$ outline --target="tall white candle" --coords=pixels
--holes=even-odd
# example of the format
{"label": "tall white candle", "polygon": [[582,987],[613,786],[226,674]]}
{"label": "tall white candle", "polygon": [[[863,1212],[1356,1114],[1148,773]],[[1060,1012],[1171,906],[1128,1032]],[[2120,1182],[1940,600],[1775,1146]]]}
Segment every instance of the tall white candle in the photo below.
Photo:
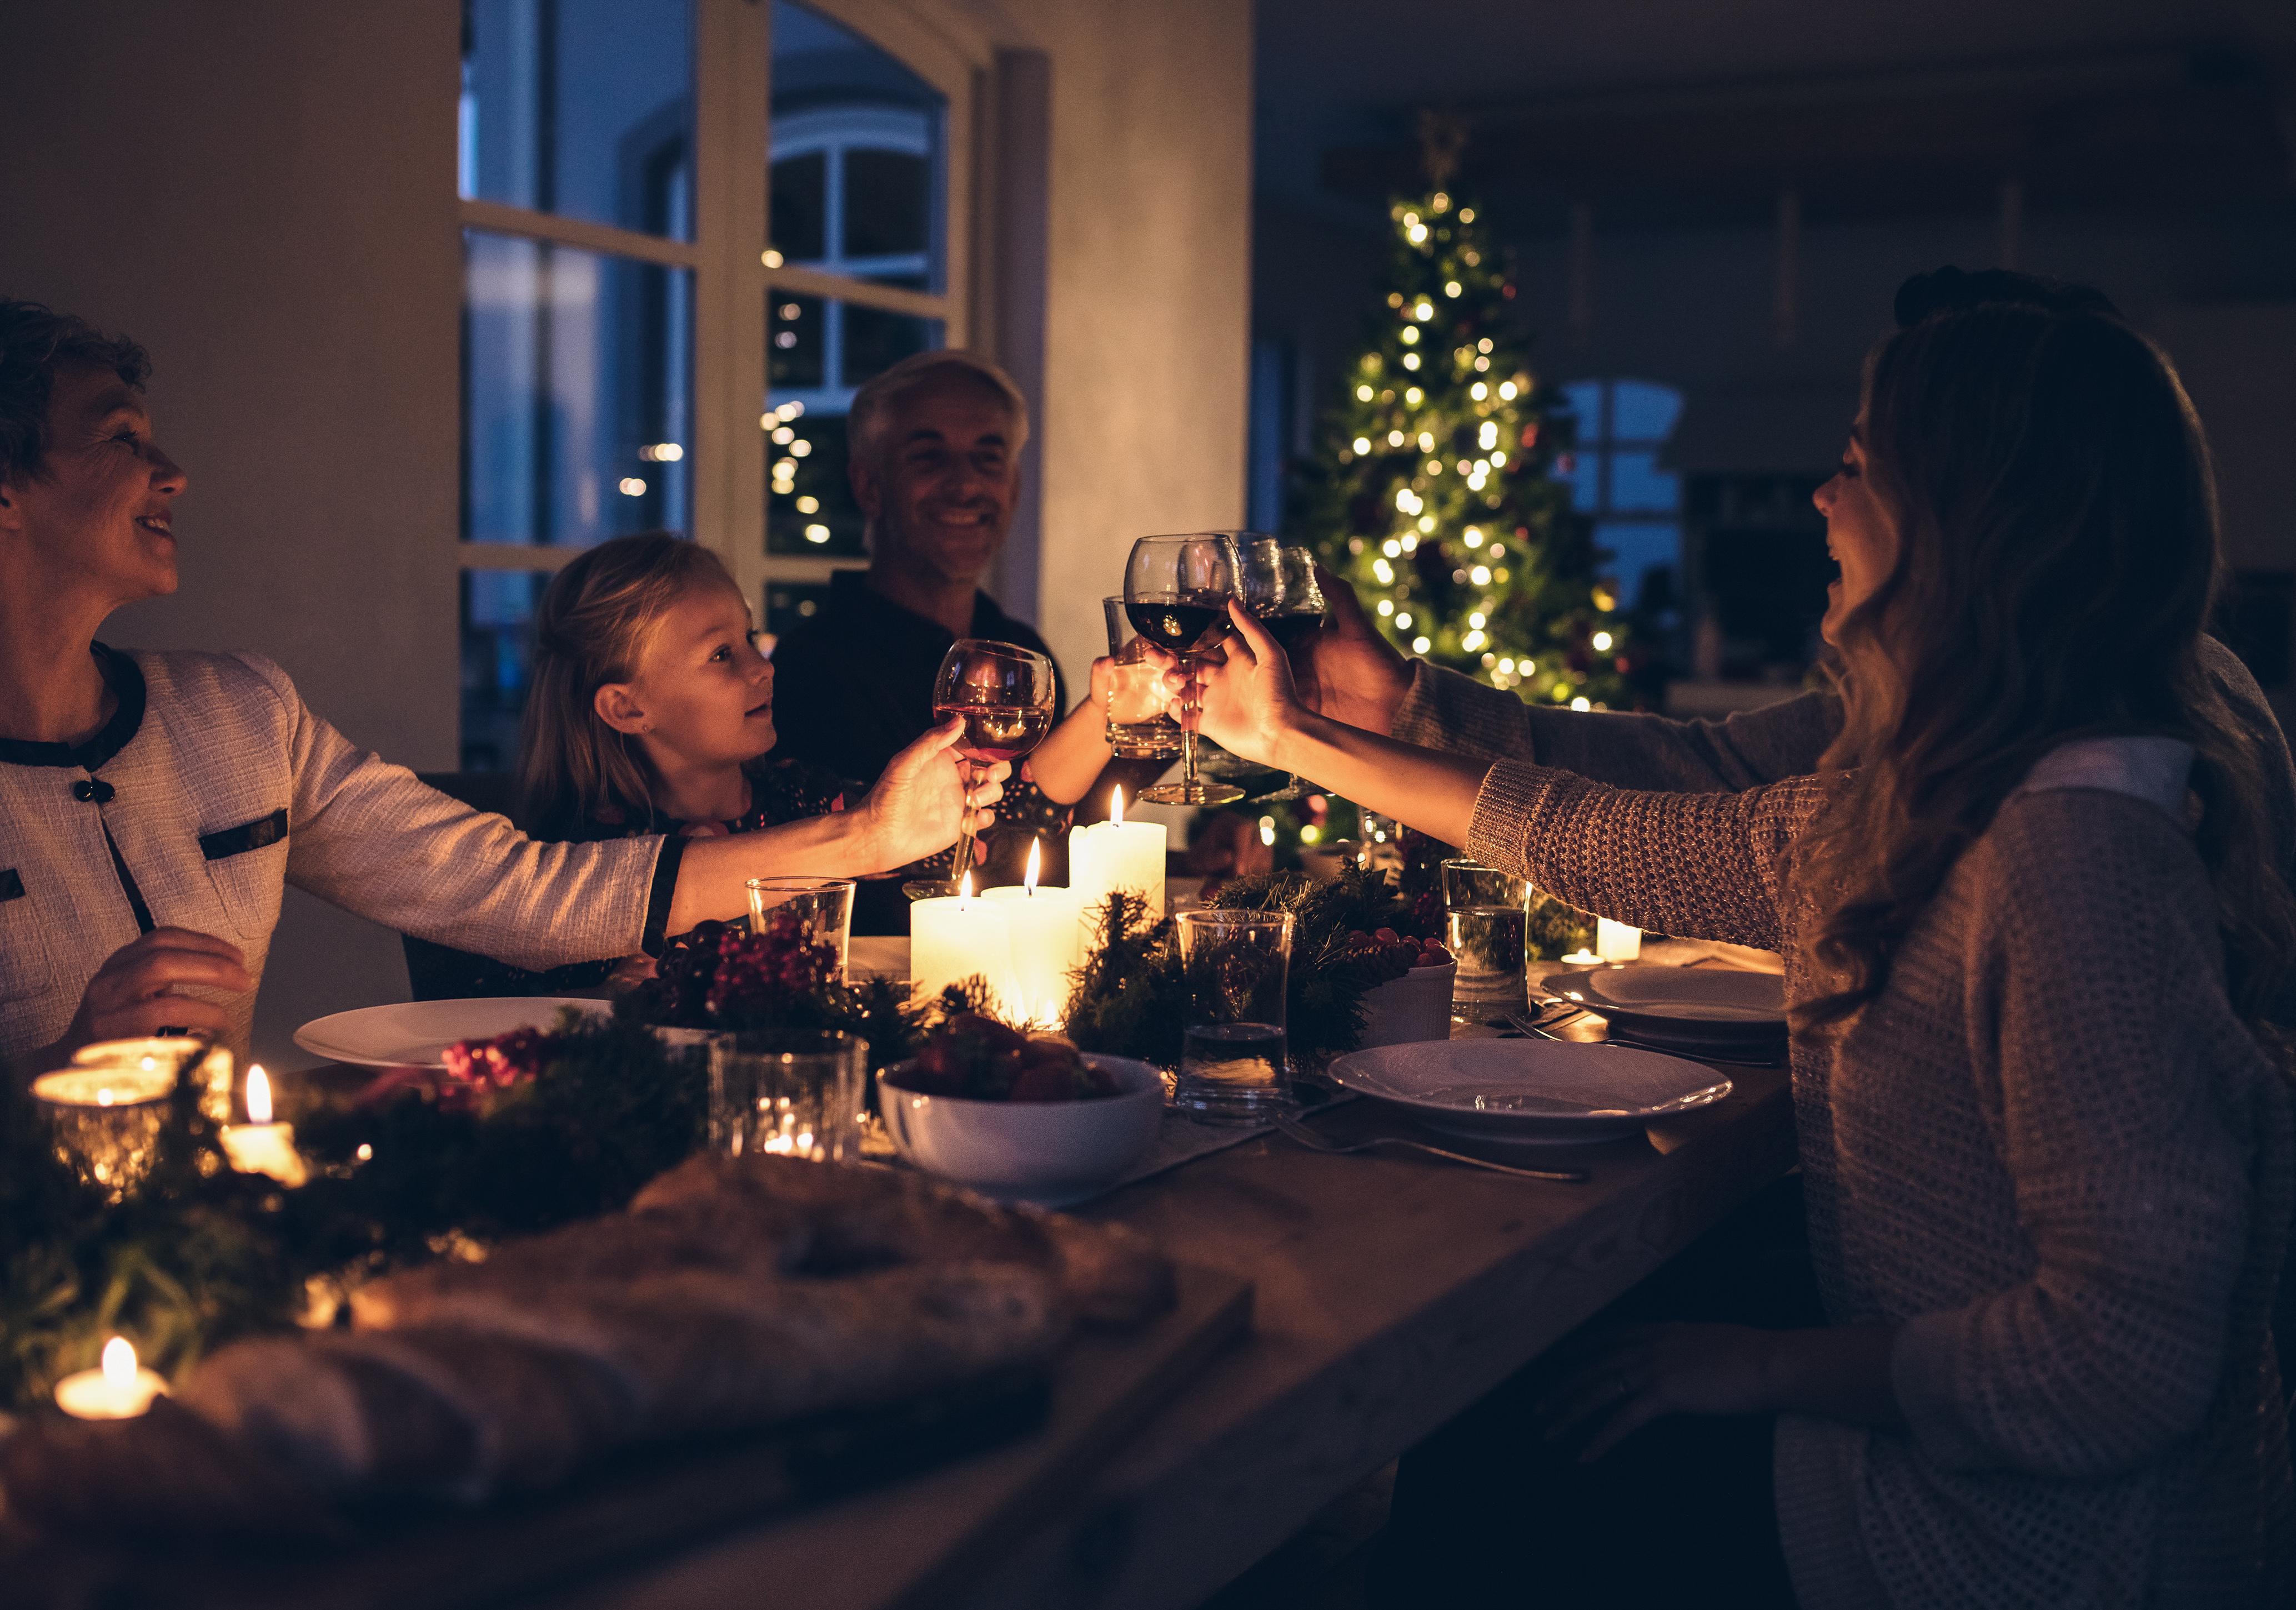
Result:
{"label": "tall white candle", "polygon": [[1009,1006],[1018,1020],[1037,1028],[1053,1029],[1061,1026],[1070,986],[1070,973],[1085,959],[1083,900],[1070,888],[1038,884],[1041,843],[1031,846],[1025,885],[989,889],[983,897],[1000,905],[1010,924],[1014,995]]}
{"label": "tall white candle", "polygon": [[1070,889],[1080,900],[1088,933],[1096,934],[1101,909],[1111,892],[1122,888],[1145,896],[1150,921],[1160,920],[1165,913],[1166,828],[1162,823],[1124,821],[1121,788],[1116,790],[1110,822],[1081,825],[1071,829],[1070,837]]}
{"label": "tall white candle", "polygon": [[1599,918],[1595,952],[1603,962],[1620,963],[1636,960],[1640,953],[1642,932],[1639,928],[1604,918]]}
{"label": "tall white candle", "polygon": [[947,985],[978,974],[987,980],[1001,1009],[1015,996],[1011,927],[1003,902],[991,902],[972,893],[970,870],[962,875],[958,895],[917,899],[910,907],[912,941],[910,971],[914,999],[931,999]]}

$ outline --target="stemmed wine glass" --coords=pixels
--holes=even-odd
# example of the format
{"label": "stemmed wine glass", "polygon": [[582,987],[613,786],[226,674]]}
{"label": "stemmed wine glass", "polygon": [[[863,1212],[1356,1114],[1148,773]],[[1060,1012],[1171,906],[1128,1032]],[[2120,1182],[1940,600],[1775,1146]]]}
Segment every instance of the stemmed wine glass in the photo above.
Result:
{"label": "stemmed wine glass", "polygon": [[[1316,574],[1314,552],[1295,540],[1246,531],[1236,536],[1239,561],[1237,596],[1289,655],[1321,626],[1326,604]],[[1254,798],[1272,801],[1299,799],[1307,792],[1297,775],[1289,775],[1283,789]]]}
{"label": "stemmed wine glass", "polygon": [[1172,653],[1191,675],[1182,725],[1182,781],[1144,789],[1139,798],[1160,803],[1222,804],[1242,799],[1242,791],[1226,784],[1202,782],[1198,776],[1193,664],[1203,652],[1217,645],[1228,628],[1227,605],[1236,588],[1238,554],[1234,540],[1226,532],[1143,537],[1135,542],[1128,563],[1124,592],[1127,615],[1138,634]]}
{"label": "stemmed wine glass", "polygon": [[[968,638],[957,640],[946,653],[936,675],[933,702],[936,724],[961,714],[966,726],[954,746],[962,758],[980,766],[1017,760],[1030,752],[1052,727],[1056,711],[1056,681],[1051,661],[1034,651],[997,641]],[[915,899],[955,895],[971,864],[974,839],[972,796],[973,769],[966,768],[966,810],[948,880],[914,880],[904,884],[904,892]]]}

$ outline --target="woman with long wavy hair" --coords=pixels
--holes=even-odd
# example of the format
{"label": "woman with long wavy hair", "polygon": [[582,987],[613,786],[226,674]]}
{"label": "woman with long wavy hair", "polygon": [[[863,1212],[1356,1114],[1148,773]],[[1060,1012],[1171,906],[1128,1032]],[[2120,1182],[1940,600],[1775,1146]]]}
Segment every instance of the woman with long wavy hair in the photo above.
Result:
{"label": "woman with long wavy hair", "polygon": [[[2280,854],[2291,825],[2268,820],[2259,760],[2200,660],[2221,563],[2206,439],[2167,358],[2109,312],[1997,305],[1948,310],[1898,332],[1876,349],[1841,471],[1816,494],[1841,571],[1824,617],[1848,719],[1820,773],[1735,795],[1637,793],[1528,765],[1464,760],[1341,727],[1299,706],[1282,652],[1239,611],[1226,661],[1205,675],[1202,726],[1217,741],[1513,868],[1573,904],[1669,933],[1732,940],[1784,952],[1809,1249],[1826,1323],[1792,1331],[1677,1324],[1628,1331],[1554,1387],[1548,1411],[1594,1457],[1677,1414],[1775,1422],[1769,1470],[1713,1474],[1714,1491],[1774,1475],[1776,1544],[1803,1606],[2289,1603],[2292,1512],[2285,1409],[2269,1328],[2296,1194],[2290,1076],[2265,1014],[2296,942]],[[1644,1561],[1611,1557],[1607,1579],[1627,1597]]]}

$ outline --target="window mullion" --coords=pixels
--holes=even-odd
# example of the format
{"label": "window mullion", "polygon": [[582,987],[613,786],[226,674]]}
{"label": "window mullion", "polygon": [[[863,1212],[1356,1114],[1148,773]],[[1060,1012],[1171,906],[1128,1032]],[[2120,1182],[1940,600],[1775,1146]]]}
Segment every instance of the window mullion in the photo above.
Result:
{"label": "window mullion", "polygon": [[759,255],[764,244],[769,7],[745,0],[696,0],[696,230],[698,254],[694,335],[696,539],[720,553],[751,604],[762,611],[765,571],[764,439],[757,425],[765,390],[765,288]]}

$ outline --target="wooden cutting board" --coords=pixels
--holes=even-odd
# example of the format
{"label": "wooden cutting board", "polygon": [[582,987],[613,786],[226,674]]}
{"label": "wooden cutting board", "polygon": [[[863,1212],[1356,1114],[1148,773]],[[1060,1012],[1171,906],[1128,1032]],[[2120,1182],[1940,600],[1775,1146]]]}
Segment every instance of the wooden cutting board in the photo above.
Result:
{"label": "wooden cutting board", "polygon": [[688,1546],[706,1572],[709,1539],[765,1526],[778,1557],[808,1564],[772,1586],[776,1606],[898,1610],[922,1605],[1035,1529],[1157,1409],[1250,1327],[1251,1286],[1235,1276],[1183,1267],[1177,1310],[1134,1335],[1080,1335],[1050,1378],[1002,1377],[879,1413],[833,1417],[777,1433],[701,1449],[665,1450],[622,1461],[559,1493],[471,1513],[376,1521],[355,1545],[332,1552],[119,1553],[41,1543],[0,1552],[7,1603],[31,1610],[456,1610],[577,1585],[581,1601],[611,1605],[616,1566]]}

